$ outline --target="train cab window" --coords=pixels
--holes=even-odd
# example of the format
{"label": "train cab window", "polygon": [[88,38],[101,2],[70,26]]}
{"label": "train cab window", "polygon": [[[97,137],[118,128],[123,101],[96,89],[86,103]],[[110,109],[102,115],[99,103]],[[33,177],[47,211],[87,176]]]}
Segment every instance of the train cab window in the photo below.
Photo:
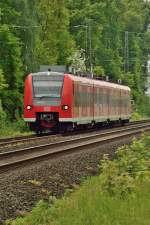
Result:
{"label": "train cab window", "polygon": [[35,105],[44,105],[42,104],[48,105],[52,105],[56,106],[60,104],[62,87],[63,85],[63,75],[33,75],[33,89],[34,101]]}

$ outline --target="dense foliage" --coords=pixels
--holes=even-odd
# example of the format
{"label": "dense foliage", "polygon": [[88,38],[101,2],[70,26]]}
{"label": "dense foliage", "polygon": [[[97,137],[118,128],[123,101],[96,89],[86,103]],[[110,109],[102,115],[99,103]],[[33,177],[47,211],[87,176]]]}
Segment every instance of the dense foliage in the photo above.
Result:
{"label": "dense foliage", "polygon": [[8,118],[15,120],[16,114],[21,116],[22,110],[22,106],[23,96],[22,98],[24,78],[28,72],[39,70],[39,66],[43,64],[53,65],[56,64],[68,64],[68,58],[74,55],[77,50],[81,49],[85,50],[87,72],[90,70],[90,64],[92,64],[96,75],[108,76],[113,80],[122,79],[125,84],[129,85],[132,89],[134,98],[139,107],[144,98],[144,93],[148,76],[147,63],[150,52],[150,29],[148,28],[150,23],[150,2],[138,0],[114,0],[110,1],[106,0],[75,0],[18,0],[1,0],[0,3],[0,98],[2,103],[0,107],[3,115],[6,113]]}
{"label": "dense foliage", "polygon": [[[99,176],[90,178],[85,182],[83,186],[68,196],[69,190],[61,200],[57,200],[53,197],[51,197],[49,203],[45,202],[40,202],[36,208],[28,215],[24,218],[19,218],[11,224],[15,225],[33,225],[33,224],[37,225],[41,224],[45,225],[49,224],[50,225],[93,225],[114,225],[118,224],[125,225],[129,224],[136,225],[140,225],[142,224],[149,225],[150,216],[149,212],[150,208],[150,197],[149,193],[150,183],[150,136],[144,136],[140,141],[134,140],[131,146],[124,146],[117,151],[116,158],[112,161],[105,155],[103,160],[101,161],[100,166],[101,171]],[[35,182],[39,184],[40,180]]]}

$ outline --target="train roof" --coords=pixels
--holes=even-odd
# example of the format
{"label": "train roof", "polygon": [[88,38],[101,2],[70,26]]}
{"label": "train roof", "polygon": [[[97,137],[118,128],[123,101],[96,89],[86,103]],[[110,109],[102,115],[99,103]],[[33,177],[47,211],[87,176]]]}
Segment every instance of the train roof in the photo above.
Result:
{"label": "train roof", "polygon": [[41,72],[33,73],[31,74],[36,76],[40,75],[53,76],[57,75],[58,76],[62,76],[66,75],[71,78],[70,79],[75,81],[77,82],[81,82],[86,84],[93,85],[93,84],[99,86],[108,87],[112,88],[125,90],[130,91],[130,88],[127,86],[118,84],[105,81],[92,79],[84,77],[76,76],[71,74],[54,72],[50,71],[45,71],[47,72]]}
{"label": "train roof", "polygon": [[112,88],[121,89],[125,90],[130,91],[130,88],[127,86],[113,83],[105,81],[92,79],[84,77],[74,76],[75,75],[65,74],[67,75],[73,80],[78,82],[82,82],[88,84],[93,84],[99,86],[108,87]]}
{"label": "train roof", "polygon": [[57,75],[60,76],[64,76],[64,73],[57,72],[45,71],[46,72],[42,72],[32,73],[33,76],[40,76],[42,75],[45,76],[43,75],[48,76],[53,76]]}

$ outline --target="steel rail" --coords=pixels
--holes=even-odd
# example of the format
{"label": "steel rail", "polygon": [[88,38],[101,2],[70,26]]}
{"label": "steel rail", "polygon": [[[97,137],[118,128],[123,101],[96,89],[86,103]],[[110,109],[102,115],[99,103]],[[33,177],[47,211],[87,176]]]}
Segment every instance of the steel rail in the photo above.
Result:
{"label": "steel rail", "polygon": [[[56,134],[46,134],[39,137],[35,136],[37,135],[31,134],[33,135],[21,136],[16,137],[10,138],[12,137],[8,138],[1,138],[0,141],[0,148],[5,146],[10,145],[22,143],[25,143],[31,141],[36,141],[44,139],[51,137],[56,137],[60,136],[60,134],[54,135]],[[133,121],[126,125],[127,126],[132,126],[130,125],[145,123],[150,122],[150,120],[142,120],[140,121]],[[77,134],[81,134],[79,132],[80,132],[79,130],[78,133]],[[114,127],[115,130],[115,128],[117,129],[118,127]],[[92,130],[90,131],[94,131],[96,130]],[[89,131],[88,129],[87,134]],[[86,131],[83,132],[86,133]],[[98,131],[97,129],[96,131]],[[75,133],[76,135],[76,131]],[[82,131],[81,132],[82,134]],[[67,134],[66,135],[67,137]]]}
{"label": "steel rail", "polygon": [[20,136],[12,137],[4,138],[0,138],[0,143],[4,143],[2,142],[6,143],[4,142],[14,141],[21,140],[19,139],[26,138],[35,137],[36,135],[35,134],[31,134],[31,135]]}
{"label": "steel rail", "polygon": [[0,148],[6,146],[15,144],[24,143],[31,141],[36,141],[41,140],[45,138],[53,137],[57,137],[61,135],[47,134],[45,135],[43,135],[39,137],[35,136],[37,135],[24,136],[20,137],[22,136],[15,138],[10,138],[7,140],[5,139],[4,141],[0,141]]}
{"label": "steel rail", "polygon": [[49,156],[53,156],[66,152],[81,150],[84,148],[88,149],[94,146],[96,147],[105,142],[109,142],[119,138],[123,138],[132,135],[140,134],[143,131],[150,131],[150,123],[147,124],[139,125],[138,125],[127,128],[123,130],[121,128],[120,130],[91,135],[85,136],[86,137],[75,138],[74,140],[60,141],[56,143],[52,143],[43,145],[33,146],[35,147],[25,148],[23,149],[0,154],[0,172],[6,170],[11,167],[15,165],[20,165],[23,163],[35,160],[36,159],[40,159],[45,158]]}

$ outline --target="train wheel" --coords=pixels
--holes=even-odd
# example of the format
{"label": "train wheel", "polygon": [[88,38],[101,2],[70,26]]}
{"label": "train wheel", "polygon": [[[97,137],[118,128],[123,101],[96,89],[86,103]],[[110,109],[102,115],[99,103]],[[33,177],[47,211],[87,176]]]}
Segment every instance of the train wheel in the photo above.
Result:
{"label": "train wheel", "polygon": [[71,132],[74,130],[74,126],[73,123],[63,123],[59,125],[59,131],[60,133]]}
{"label": "train wheel", "polygon": [[121,126],[124,126],[126,122],[125,120],[121,120]]}
{"label": "train wheel", "polygon": [[43,131],[42,133],[42,130],[37,130],[36,133],[37,136],[42,135]]}

